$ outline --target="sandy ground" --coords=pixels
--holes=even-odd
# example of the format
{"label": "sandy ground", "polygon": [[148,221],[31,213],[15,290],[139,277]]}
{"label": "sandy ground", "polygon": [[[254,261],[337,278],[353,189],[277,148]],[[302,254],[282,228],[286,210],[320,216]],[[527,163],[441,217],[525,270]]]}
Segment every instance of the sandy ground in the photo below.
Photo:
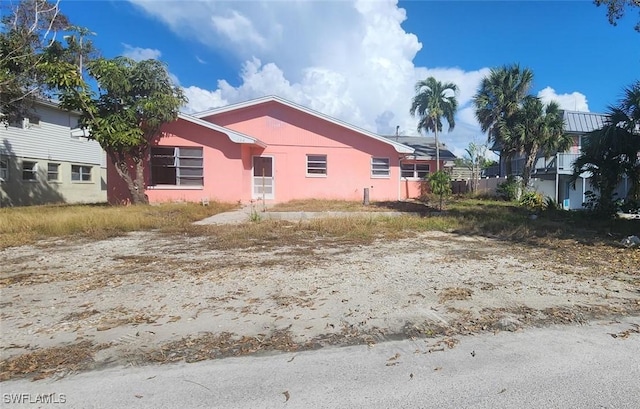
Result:
{"label": "sandy ground", "polygon": [[[378,241],[370,245],[332,245],[328,242],[314,249],[293,246],[220,251],[208,248],[206,238],[143,232],[101,241],[60,240],[0,251],[1,329],[0,380],[27,373],[45,376],[108,365],[139,365],[147,362],[194,361],[266,350],[294,350],[332,344],[376,343],[400,337],[439,337],[433,348],[456,345],[456,336],[489,331],[511,331],[553,323],[584,322],[593,318],[640,314],[640,268],[612,269],[598,255],[598,248],[581,247],[571,257],[564,248],[539,248],[481,237],[429,232],[410,239]],[[57,362],[43,363],[46,357]]]}

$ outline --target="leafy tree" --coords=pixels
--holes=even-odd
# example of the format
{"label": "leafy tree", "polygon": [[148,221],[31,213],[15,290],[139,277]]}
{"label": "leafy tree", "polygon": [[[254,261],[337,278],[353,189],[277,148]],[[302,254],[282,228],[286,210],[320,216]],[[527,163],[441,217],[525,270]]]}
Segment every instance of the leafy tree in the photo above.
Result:
{"label": "leafy tree", "polygon": [[475,114],[481,126],[482,132],[488,132],[488,141],[499,147],[501,157],[505,159],[507,175],[512,175],[511,159],[517,150],[510,138],[514,124],[514,120],[519,111],[525,97],[530,89],[533,79],[533,72],[527,68],[521,69],[519,65],[514,64],[491,69],[489,75],[482,79],[479,89],[472,99],[475,106]]}
{"label": "leafy tree", "polygon": [[124,56],[113,59],[100,58],[87,63],[88,74],[97,82],[99,88],[97,94],[91,91],[86,84],[81,87],[71,87],[66,89],[61,99],[63,107],[81,111],[80,125],[89,132],[89,138],[98,141],[113,163],[118,174],[127,184],[133,204],[144,204],[149,202],[145,194],[144,166],[149,160],[149,146],[158,135],[161,125],[177,118],[178,110],[186,101],[182,89],[173,85],[164,64],[156,60],[135,61]]}
{"label": "leafy tree", "polygon": [[524,98],[522,106],[514,116],[512,129],[507,130],[510,134],[509,138],[514,148],[524,155],[525,159],[522,175],[522,185],[524,190],[528,186],[533,168],[539,153],[543,153],[546,158],[560,151],[566,151],[572,144],[572,137],[564,132],[564,125],[562,113],[557,103],[551,102],[545,107],[539,98],[529,95]]}
{"label": "leafy tree", "polygon": [[[618,20],[624,16],[627,7],[631,8],[634,7],[640,7],[640,0],[594,0],[594,2],[598,7],[602,5],[606,5],[607,9],[607,14],[610,24],[616,26]],[[636,31],[640,32],[640,22],[638,22],[635,27],[634,27]]]}
{"label": "leafy tree", "polygon": [[575,182],[582,172],[590,173],[593,181],[599,192],[599,197],[595,208],[602,213],[610,215],[616,211],[613,194],[624,174],[628,176],[632,185],[629,195],[631,199],[636,201],[640,200],[640,85],[639,81],[624,89],[623,97],[617,106],[610,107],[606,124],[601,129],[591,132],[584,140],[581,154],[576,160],[573,167],[574,173],[572,177]]}
{"label": "leafy tree", "polygon": [[455,121],[454,117],[457,110],[458,104],[456,97],[458,90],[457,86],[453,83],[448,82],[444,83],[439,82],[433,76],[416,83],[415,88],[416,95],[414,96],[410,110],[412,116],[418,116],[419,120],[417,129],[420,133],[422,130],[434,132],[436,149],[436,171],[440,170],[440,162],[438,132],[442,132],[442,118],[444,117],[448,123],[450,132],[455,126]]}
{"label": "leafy tree", "polygon": [[471,142],[465,150],[466,155],[461,158],[457,158],[455,161],[456,165],[468,168],[472,174],[472,181],[471,188],[473,193],[477,193],[481,170],[485,168],[490,161],[485,156],[487,148],[486,145],[481,145]]}
{"label": "leafy tree", "polygon": [[430,174],[428,179],[431,192],[439,197],[439,210],[442,210],[443,206],[443,201],[445,197],[451,194],[451,181],[449,176],[446,172],[442,171],[437,171],[431,174]]}
{"label": "leafy tree", "polygon": [[46,98],[60,86],[79,86],[82,80],[73,64],[67,59],[60,58],[62,54],[69,54],[56,38],[59,33],[70,30],[69,20],[59,11],[58,3],[45,0],[24,0],[20,2],[2,3],[3,16],[0,20],[2,26],[0,33],[0,122],[12,122],[28,116],[33,107],[33,103],[39,98]]}

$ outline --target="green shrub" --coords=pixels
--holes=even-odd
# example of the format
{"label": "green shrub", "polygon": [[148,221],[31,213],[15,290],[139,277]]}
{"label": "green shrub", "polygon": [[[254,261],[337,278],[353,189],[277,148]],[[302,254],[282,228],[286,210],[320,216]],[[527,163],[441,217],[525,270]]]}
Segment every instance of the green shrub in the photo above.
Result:
{"label": "green shrub", "polygon": [[531,191],[529,192],[525,192],[522,196],[519,202],[521,206],[533,209],[541,209],[543,206],[543,197],[540,193]]}
{"label": "green shrub", "polygon": [[451,186],[451,181],[449,175],[443,171],[439,171],[429,175],[429,185],[431,192],[439,197],[439,209],[442,210],[443,203],[444,197],[451,195],[452,191]]}
{"label": "green shrub", "polygon": [[518,198],[520,190],[520,184],[514,176],[509,176],[506,181],[502,183],[497,186],[496,191],[497,196],[507,201],[514,201]]}

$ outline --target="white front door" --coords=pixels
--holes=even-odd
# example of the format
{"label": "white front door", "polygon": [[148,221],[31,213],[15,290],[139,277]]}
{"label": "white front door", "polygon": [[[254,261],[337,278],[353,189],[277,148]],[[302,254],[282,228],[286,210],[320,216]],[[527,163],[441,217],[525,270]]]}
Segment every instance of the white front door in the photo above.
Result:
{"label": "white front door", "polygon": [[253,199],[261,199],[270,200],[274,199],[274,158],[269,156],[253,156],[253,176],[252,180],[253,186]]}

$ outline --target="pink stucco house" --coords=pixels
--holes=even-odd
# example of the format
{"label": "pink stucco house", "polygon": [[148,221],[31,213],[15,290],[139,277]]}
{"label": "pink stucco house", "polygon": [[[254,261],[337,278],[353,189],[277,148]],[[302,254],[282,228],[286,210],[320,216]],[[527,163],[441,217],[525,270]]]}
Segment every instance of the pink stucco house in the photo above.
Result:
{"label": "pink stucco house", "polygon": [[[414,148],[391,138],[380,136],[323,114],[274,96],[258,99],[214,109],[193,115],[180,114],[177,120],[164,126],[157,144],[151,148],[151,159],[146,172],[147,194],[151,202],[215,200],[225,202],[248,202],[258,200],[274,203],[306,198],[361,200],[367,187],[372,201],[399,200],[418,196],[420,192],[420,180],[435,167],[435,158],[416,155]],[[111,165],[108,174],[108,193],[110,203],[128,202],[128,192]]]}

